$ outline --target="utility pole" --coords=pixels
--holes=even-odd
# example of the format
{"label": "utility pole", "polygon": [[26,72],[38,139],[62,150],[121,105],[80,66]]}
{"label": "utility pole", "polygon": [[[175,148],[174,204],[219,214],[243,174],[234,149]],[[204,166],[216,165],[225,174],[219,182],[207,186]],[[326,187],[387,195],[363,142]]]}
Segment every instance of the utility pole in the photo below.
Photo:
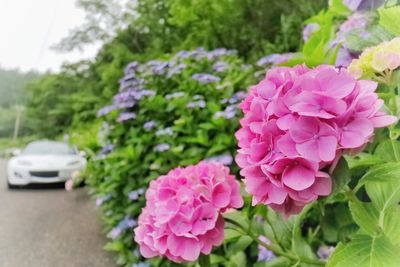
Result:
{"label": "utility pole", "polygon": [[13,138],[13,142],[15,142],[17,139],[19,132],[21,121],[21,116],[24,109],[24,107],[20,106],[16,106],[16,111],[17,113],[15,122]]}

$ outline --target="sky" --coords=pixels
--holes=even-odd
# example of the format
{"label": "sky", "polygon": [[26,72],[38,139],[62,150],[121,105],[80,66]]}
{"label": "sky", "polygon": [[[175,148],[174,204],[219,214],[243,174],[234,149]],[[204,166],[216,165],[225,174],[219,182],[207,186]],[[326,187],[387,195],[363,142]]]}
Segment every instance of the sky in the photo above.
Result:
{"label": "sky", "polygon": [[96,46],[89,47],[83,52],[76,51],[71,53],[61,54],[50,49],[50,46],[58,42],[67,35],[69,30],[82,24],[84,20],[84,12],[75,6],[75,0],[0,0],[0,66],[4,68],[18,68],[24,71],[33,70],[38,70],[42,72],[49,70],[54,71],[58,70],[63,62],[74,62],[80,59],[92,58],[95,54],[97,50]]}

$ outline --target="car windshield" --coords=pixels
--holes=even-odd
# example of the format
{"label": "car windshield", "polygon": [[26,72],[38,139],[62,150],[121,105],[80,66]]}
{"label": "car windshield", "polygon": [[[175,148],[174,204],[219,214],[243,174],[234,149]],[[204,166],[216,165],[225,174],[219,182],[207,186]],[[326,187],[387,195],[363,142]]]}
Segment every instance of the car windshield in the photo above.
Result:
{"label": "car windshield", "polygon": [[76,154],[76,150],[72,147],[66,143],[58,142],[42,141],[44,142],[35,142],[31,143],[24,149],[22,154],[29,155],[44,155],[48,154],[55,155],[72,155]]}

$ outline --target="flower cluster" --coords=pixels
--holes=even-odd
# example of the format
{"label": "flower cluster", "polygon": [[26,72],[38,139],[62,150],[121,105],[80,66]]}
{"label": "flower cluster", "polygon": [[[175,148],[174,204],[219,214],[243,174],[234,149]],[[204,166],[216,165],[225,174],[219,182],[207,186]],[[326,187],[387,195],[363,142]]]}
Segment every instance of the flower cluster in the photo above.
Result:
{"label": "flower cluster", "polygon": [[364,78],[374,78],[384,76],[388,73],[390,73],[400,67],[400,37],[396,37],[390,41],[383,42],[377,46],[368,48],[361,54],[359,58],[352,61],[349,67],[349,71],[357,78],[363,77]]}
{"label": "flower cluster", "polygon": [[245,116],[241,120],[242,128],[237,131],[236,136],[240,148],[236,160],[241,169],[241,175],[245,177],[246,190],[253,196],[253,204],[264,203],[285,214],[296,214],[307,204],[322,196],[330,195],[332,180],[326,171],[347,150],[361,149],[372,138],[374,127],[382,127],[393,123],[396,119],[379,111],[383,104],[375,92],[377,84],[371,81],[358,81],[344,69],[337,69],[331,66],[322,65],[314,69],[299,65],[293,68],[283,67],[274,68],[267,72],[266,78],[251,88],[249,96],[240,104]]}
{"label": "flower cluster", "polygon": [[179,263],[186,261],[194,261],[199,257],[200,253],[209,254],[213,247],[221,244],[224,237],[224,220],[220,214],[230,208],[240,208],[243,204],[239,189],[239,183],[235,180],[234,176],[229,174],[229,169],[220,164],[202,162],[197,165],[173,169],[167,175],[161,176],[150,183],[150,187],[146,193],[146,205],[139,218],[138,226],[135,230],[135,240],[140,246],[141,255],[148,258],[160,255],[168,257],[172,261]]}

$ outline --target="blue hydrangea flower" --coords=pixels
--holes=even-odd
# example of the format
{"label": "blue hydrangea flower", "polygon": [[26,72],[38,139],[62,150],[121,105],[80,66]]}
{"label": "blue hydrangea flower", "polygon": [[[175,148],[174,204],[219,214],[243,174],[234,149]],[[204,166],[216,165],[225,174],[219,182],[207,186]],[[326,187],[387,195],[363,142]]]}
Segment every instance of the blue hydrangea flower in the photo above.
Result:
{"label": "blue hydrangea flower", "polygon": [[220,81],[221,79],[220,77],[212,75],[213,74],[202,73],[192,74],[192,79],[198,81],[199,83],[206,84]]}
{"label": "blue hydrangea flower", "polygon": [[204,108],[206,106],[206,102],[203,100],[198,100],[200,101],[191,102],[190,101],[187,105],[188,108]]}
{"label": "blue hydrangea flower", "polygon": [[112,195],[111,194],[107,194],[107,195],[97,197],[96,200],[96,206],[100,206],[111,199],[112,197]]}
{"label": "blue hydrangea flower", "polygon": [[121,123],[122,122],[136,118],[136,114],[132,112],[122,112],[117,119],[117,121]]}
{"label": "blue hydrangea flower", "polygon": [[221,164],[229,166],[230,165],[233,163],[233,158],[231,154],[227,153],[225,154],[219,155],[207,158],[207,159],[204,160],[207,162],[214,162],[221,163]]}
{"label": "blue hydrangea flower", "polygon": [[165,95],[165,99],[168,100],[169,100],[182,97],[186,94],[183,92],[176,92],[169,94]]}
{"label": "blue hydrangea flower", "polygon": [[287,61],[291,58],[292,58],[294,54],[292,53],[285,53],[281,54],[271,54],[267,56],[260,59],[256,64],[261,67],[268,65],[278,65],[283,63]]}
{"label": "blue hydrangea flower", "polygon": [[162,136],[166,135],[171,136],[173,135],[173,129],[170,127],[169,127],[162,129],[158,130],[155,134],[157,135],[155,136]]}
{"label": "blue hydrangea flower", "polygon": [[223,72],[227,69],[229,68],[229,64],[227,62],[223,61],[217,61],[213,66],[213,70],[216,72]]}
{"label": "blue hydrangea flower", "polygon": [[153,120],[145,122],[143,126],[145,130],[150,130],[156,127],[157,125],[157,123]]}
{"label": "blue hydrangea flower", "polygon": [[102,108],[99,111],[98,109],[97,116],[100,117],[106,115],[116,109],[118,108],[114,105],[108,105],[110,106],[106,106]]}
{"label": "blue hydrangea flower", "polygon": [[132,267],[149,267],[151,266],[147,263],[141,262],[140,263],[136,263],[131,266]]}
{"label": "blue hydrangea flower", "polygon": [[165,143],[161,143],[161,144],[156,145],[154,148],[155,151],[160,152],[164,152],[169,150],[170,149],[170,145]]}
{"label": "blue hydrangea flower", "polygon": [[[270,261],[276,258],[275,254],[271,251],[269,250],[265,247],[261,245],[258,245],[258,260],[259,262],[264,261]],[[259,240],[269,245],[270,243],[270,241],[264,236],[259,236]]]}
{"label": "blue hydrangea flower", "polygon": [[318,257],[322,260],[327,260],[329,257],[333,252],[335,248],[331,246],[327,246],[323,245],[325,246],[320,246],[317,252]]}

